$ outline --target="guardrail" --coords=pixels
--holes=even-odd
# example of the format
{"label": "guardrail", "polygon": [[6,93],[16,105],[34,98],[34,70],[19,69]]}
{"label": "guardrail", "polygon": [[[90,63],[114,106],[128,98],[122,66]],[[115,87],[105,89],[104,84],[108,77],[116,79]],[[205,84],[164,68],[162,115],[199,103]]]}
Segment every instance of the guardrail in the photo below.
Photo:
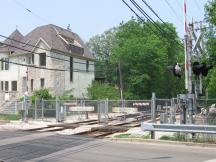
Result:
{"label": "guardrail", "polygon": [[141,129],[144,131],[155,131],[172,132],[176,132],[193,133],[197,133],[212,134],[216,134],[216,125],[194,125],[174,124],[164,124],[146,123],[142,122],[141,125]]}

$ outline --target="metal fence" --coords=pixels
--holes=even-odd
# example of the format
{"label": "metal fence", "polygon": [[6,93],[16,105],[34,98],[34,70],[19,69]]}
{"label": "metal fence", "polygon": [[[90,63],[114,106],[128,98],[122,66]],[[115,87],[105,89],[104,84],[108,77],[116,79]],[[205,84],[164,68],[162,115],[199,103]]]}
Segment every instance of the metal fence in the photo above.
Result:
{"label": "metal fence", "polygon": [[[184,116],[184,111],[186,112],[185,114],[186,124],[188,124],[188,110],[184,107],[184,103],[180,102],[178,98],[166,99],[160,99],[153,96],[151,100],[87,100],[77,100],[61,101],[57,98],[56,100],[35,100],[34,102],[26,101],[17,101],[15,105],[17,111],[18,111],[24,116],[24,118],[40,120],[47,120],[51,119],[59,121],[68,120],[82,120],[90,117],[91,118],[98,119],[102,122],[107,122],[108,119],[117,118],[122,119],[129,118],[135,114],[142,115],[149,118],[154,122],[167,123],[171,124],[176,123],[183,123],[182,119]],[[216,100],[211,99],[205,100],[199,99],[194,102],[193,109],[193,124],[202,125],[216,125],[216,110],[215,106]]]}

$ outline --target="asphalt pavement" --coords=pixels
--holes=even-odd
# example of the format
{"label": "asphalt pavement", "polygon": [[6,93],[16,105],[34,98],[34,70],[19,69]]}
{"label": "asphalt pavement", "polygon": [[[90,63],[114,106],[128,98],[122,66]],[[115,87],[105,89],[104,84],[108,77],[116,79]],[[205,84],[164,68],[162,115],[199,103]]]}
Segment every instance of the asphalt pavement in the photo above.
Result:
{"label": "asphalt pavement", "polygon": [[203,162],[214,159],[216,162],[216,148],[202,147],[194,146],[174,145],[166,144],[144,143],[139,143],[117,142],[106,140],[101,139],[97,139],[81,136],[68,136],[58,135],[54,133],[40,133],[22,132],[0,131],[0,160],[7,162],[140,162],[144,161],[153,162]]}

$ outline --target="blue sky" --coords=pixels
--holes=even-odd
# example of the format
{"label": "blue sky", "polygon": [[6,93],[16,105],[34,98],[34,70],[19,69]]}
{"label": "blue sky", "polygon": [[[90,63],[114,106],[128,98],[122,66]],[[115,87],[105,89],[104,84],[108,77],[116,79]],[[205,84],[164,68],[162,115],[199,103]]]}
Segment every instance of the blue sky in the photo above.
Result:
{"label": "blue sky", "polygon": [[[127,21],[134,15],[124,4],[121,0],[2,0],[1,3],[0,17],[1,19],[0,34],[8,36],[10,33],[16,29],[16,26],[22,34],[26,34],[36,27],[39,26],[52,23],[53,24],[66,28],[69,23],[73,32],[78,33],[86,42],[91,37],[97,34],[101,34],[106,30],[114,26],[116,26],[123,21]],[[183,0],[146,0],[164,21],[168,21],[174,24],[176,27],[180,37],[183,37],[183,12],[182,10]],[[203,20],[204,16],[204,5],[208,0],[187,0],[188,19],[194,19],[194,21],[198,21]],[[141,0],[136,0],[152,17],[156,19],[147,8]],[[167,3],[167,2],[171,5],[175,13],[171,10]],[[32,13],[27,12],[24,8],[30,9]],[[129,0],[124,0],[127,1],[129,4]]]}

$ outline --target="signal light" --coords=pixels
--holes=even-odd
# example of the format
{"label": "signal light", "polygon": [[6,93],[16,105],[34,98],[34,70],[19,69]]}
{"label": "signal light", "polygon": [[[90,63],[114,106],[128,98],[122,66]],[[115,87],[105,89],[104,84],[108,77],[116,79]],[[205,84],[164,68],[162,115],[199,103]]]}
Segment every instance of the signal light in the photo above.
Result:
{"label": "signal light", "polygon": [[176,76],[180,78],[181,78],[181,71],[182,71],[180,66],[179,63],[176,63],[173,67],[173,72],[174,76]]}
{"label": "signal light", "polygon": [[208,75],[208,71],[213,68],[213,65],[206,65],[205,63],[201,63],[201,64],[198,62],[194,62],[193,65],[192,69],[195,75],[198,76],[201,74],[203,75],[201,76],[207,76]]}

